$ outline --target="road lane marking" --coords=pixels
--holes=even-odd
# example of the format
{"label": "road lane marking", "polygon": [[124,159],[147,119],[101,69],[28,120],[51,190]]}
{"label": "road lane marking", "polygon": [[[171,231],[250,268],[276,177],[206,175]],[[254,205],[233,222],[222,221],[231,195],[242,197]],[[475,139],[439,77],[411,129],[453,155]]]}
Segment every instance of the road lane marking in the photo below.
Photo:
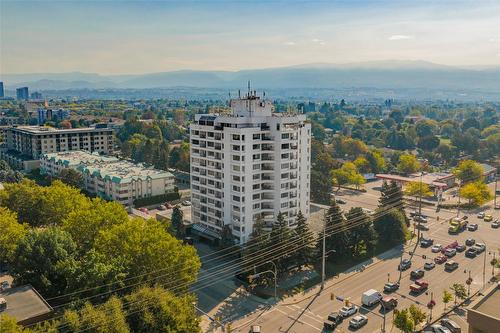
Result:
{"label": "road lane marking", "polygon": [[291,319],[295,322],[299,322],[299,323],[307,325],[316,330],[320,332],[323,330],[321,329],[320,329],[306,322],[301,321],[299,318],[293,318],[292,316],[278,308],[275,309],[280,312],[286,316],[290,319]]}

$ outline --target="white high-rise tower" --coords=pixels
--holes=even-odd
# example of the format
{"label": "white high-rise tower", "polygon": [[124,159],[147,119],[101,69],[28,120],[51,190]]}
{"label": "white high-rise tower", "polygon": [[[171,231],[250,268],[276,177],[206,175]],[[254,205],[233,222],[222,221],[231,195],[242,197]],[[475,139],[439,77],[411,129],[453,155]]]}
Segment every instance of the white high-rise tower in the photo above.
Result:
{"label": "white high-rise tower", "polygon": [[214,235],[221,232],[225,225],[229,225],[236,243],[242,244],[247,241],[257,218],[261,216],[270,227],[280,212],[284,214],[290,226],[294,226],[299,209],[307,218],[309,214],[310,186],[310,163],[311,125],[306,122],[306,115],[295,113],[276,113],[271,102],[262,99],[254,92],[249,91],[246,97],[230,100],[231,114],[198,114],[190,128],[192,219],[196,230]]}

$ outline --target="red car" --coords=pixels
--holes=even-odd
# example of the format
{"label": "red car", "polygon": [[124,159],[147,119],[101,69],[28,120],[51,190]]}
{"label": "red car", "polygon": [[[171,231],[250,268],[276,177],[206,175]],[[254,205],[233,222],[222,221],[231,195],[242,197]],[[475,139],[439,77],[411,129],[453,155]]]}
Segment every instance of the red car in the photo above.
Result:
{"label": "red car", "polygon": [[455,241],[442,248],[441,252],[443,253],[447,250],[445,249],[451,248],[455,249],[459,244],[458,245],[458,241],[455,240]]}
{"label": "red car", "polygon": [[448,258],[447,257],[443,255],[440,255],[434,259],[434,262],[438,264],[442,264],[447,261]]}

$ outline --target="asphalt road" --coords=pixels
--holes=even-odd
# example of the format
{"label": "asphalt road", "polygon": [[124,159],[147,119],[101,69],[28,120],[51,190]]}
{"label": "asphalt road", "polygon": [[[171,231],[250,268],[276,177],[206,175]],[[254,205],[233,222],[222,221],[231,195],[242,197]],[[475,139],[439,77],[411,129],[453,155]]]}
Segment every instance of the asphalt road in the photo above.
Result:
{"label": "asphalt road", "polygon": [[[379,258],[362,270],[358,270],[327,281],[325,290],[318,294],[319,288],[312,290],[306,294],[283,300],[274,306],[258,310],[241,318],[229,318],[223,322],[230,322],[234,332],[248,332],[251,325],[257,324],[262,326],[264,332],[323,332],[323,323],[329,313],[340,309],[343,305],[341,301],[331,299],[331,294],[349,299],[355,304],[361,304],[361,294],[368,289],[376,289],[382,292],[384,284],[389,280],[396,281],[399,275],[397,268],[400,258],[401,248],[387,252],[383,258]],[[433,310],[434,316],[443,311],[442,293],[454,283],[464,284],[470,273],[473,280],[471,287],[471,294],[483,287],[483,280],[487,284],[492,274],[492,267],[488,264],[492,257],[492,252],[497,251],[500,246],[500,229],[493,229],[489,223],[477,218],[477,211],[465,213],[469,216],[469,223],[479,223],[479,229],[473,232],[465,231],[457,235],[449,235],[447,221],[451,217],[456,216],[456,211],[441,210],[437,214],[434,207],[423,207],[422,212],[429,216],[429,230],[422,233],[444,246],[455,240],[464,245],[466,238],[472,238],[487,245],[486,252],[473,259],[466,258],[463,252],[458,254],[452,259],[459,263],[459,268],[452,272],[444,272],[444,265],[438,265],[432,270],[426,272],[424,277],[429,283],[429,290],[419,295],[410,294],[409,286],[412,282],[409,278],[410,270],[423,268],[424,263],[433,259],[437,254],[432,253],[430,248],[425,249],[418,246],[412,261],[412,268],[402,273],[401,286],[393,295],[399,299],[398,308],[405,308],[414,303],[427,311],[426,305],[431,298],[431,292],[437,304]],[[370,188],[366,194],[343,194],[342,198],[348,202],[342,207],[346,209],[356,206],[361,206],[370,209],[375,209],[378,201],[378,192]],[[383,323],[383,315],[380,304],[371,309],[361,308],[360,312],[369,316],[368,324],[357,331],[362,332],[379,332]],[[392,310],[386,314],[386,331],[399,331],[391,327]],[[336,331],[350,331],[347,318]],[[500,212],[490,209],[486,206],[486,211],[494,215],[494,218],[500,218]],[[404,257],[409,257],[408,251],[413,250],[414,243],[406,246]],[[456,317],[455,321],[465,327],[464,318]],[[428,259],[423,259],[421,255],[426,255]]]}

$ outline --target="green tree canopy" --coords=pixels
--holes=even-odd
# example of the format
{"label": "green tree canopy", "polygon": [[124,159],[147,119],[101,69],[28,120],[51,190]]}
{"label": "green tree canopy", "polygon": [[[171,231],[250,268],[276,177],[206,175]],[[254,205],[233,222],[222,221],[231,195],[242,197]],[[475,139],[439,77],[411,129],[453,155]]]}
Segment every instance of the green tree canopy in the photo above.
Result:
{"label": "green tree canopy", "polygon": [[0,207],[0,262],[11,262],[14,258],[14,254],[17,247],[20,242],[25,236],[27,232],[27,226],[17,222],[17,218],[16,214],[3,207]]}
{"label": "green tree canopy", "polygon": [[483,175],[484,171],[483,167],[478,163],[472,160],[465,160],[459,163],[459,165],[452,171],[455,175],[462,183],[475,182],[482,180]]}
{"label": "green tree canopy", "polygon": [[480,181],[476,182],[468,183],[460,188],[460,196],[466,199],[469,200],[469,203],[477,205],[481,205],[493,198],[493,194],[489,188],[485,183]]}
{"label": "green tree canopy", "polygon": [[399,162],[397,166],[397,170],[402,173],[405,174],[410,174],[420,170],[421,166],[417,159],[414,155],[410,154],[401,154],[399,158]]}

